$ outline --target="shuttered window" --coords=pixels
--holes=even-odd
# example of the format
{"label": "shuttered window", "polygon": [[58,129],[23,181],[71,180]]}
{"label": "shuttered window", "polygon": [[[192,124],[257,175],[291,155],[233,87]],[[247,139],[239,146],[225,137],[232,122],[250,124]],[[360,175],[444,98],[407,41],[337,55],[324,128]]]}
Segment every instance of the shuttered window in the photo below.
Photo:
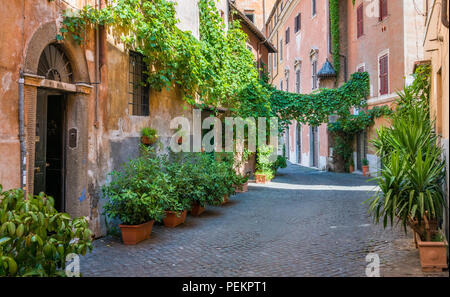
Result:
{"label": "shuttered window", "polygon": [[296,72],[296,93],[300,93],[301,92],[300,77],[301,79],[300,73],[301,75],[300,70],[301,69],[297,69]]}
{"label": "shuttered window", "polygon": [[363,4],[361,4],[357,9],[357,36],[358,38],[364,34],[364,26],[363,19],[364,21],[363,14],[364,16],[363,9]]}
{"label": "shuttered window", "polygon": [[388,59],[388,54],[384,55],[379,58],[379,69],[380,89],[380,95],[383,95],[388,94],[389,90],[389,73],[388,64],[389,66]]}
{"label": "shuttered window", "polygon": [[379,20],[382,21],[386,16],[387,18],[388,12],[388,5],[387,0],[379,0]]}
{"label": "shuttered window", "polygon": [[317,61],[313,61],[312,64],[312,88],[313,90],[317,89],[318,82],[317,79],[318,79],[317,74]]}
{"label": "shuttered window", "polygon": [[295,24],[294,29],[295,27],[295,33],[299,31],[301,28],[301,14],[299,13],[295,18]]}

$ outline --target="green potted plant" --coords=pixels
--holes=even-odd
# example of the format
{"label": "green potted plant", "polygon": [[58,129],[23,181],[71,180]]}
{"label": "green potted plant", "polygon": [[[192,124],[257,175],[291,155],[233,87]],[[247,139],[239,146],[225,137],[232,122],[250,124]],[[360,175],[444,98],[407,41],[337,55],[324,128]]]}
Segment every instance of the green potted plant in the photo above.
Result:
{"label": "green potted plant", "polygon": [[190,196],[192,192],[192,179],[190,175],[189,169],[181,160],[170,160],[164,159],[164,166],[167,173],[166,180],[167,187],[166,190],[170,199],[162,200],[161,206],[166,210],[166,216],[163,220],[165,227],[175,227],[185,222],[188,209],[191,207],[191,201]]}
{"label": "green potted plant", "polygon": [[119,224],[124,244],[130,245],[134,245],[149,238],[153,227],[154,221],[160,221],[165,215],[165,211],[159,206],[159,201],[147,194],[141,194],[126,189],[109,196],[109,200],[104,207],[105,213],[108,217],[121,220],[121,224]]}
{"label": "green potted plant", "polygon": [[385,227],[389,221],[393,225],[394,220],[401,222],[406,232],[408,226],[413,230],[419,251],[423,271],[440,270],[447,267],[447,252],[448,244],[444,237],[439,234],[439,226],[446,208],[443,187],[445,179],[445,163],[442,159],[442,150],[438,143],[439,138],[434,131],[433,122],[430,118],[428,102],[429,96],[429,76],[419,72],[413,84],[400,93],[396,104],[397,108],[391,119],[391,127],[387,128],[380,127],[377,131],[377,138],[371,141],[384,165],[376,179],[381,191],[370,199],[370,211],[378,223],[381,219]]}
{"label": "green potted plant", "polygon": [[117,219],[121,222],[120,227],[124,244],[136,244],[150,237],[154,221],[160,221],[165,215],[165,211],[161,206],[161,200],[168,199],[165,192],[162,188],[165,184],[165,180],[160,177],[160,162],[156,159],[145,157],[140,157],[129,161],[128,163],[124,164],[121,170],[111,172],[109,175],[112,178],[110,183],[102,187],[104,197],[108,199],[104,207],[104,211],[107,216],[112,219]]}
{"label": "green potted plant", "polygon": [[65,276],[66,258],[71,253],[85,255],[87,250],[92,251],[92,239],[93,235],[89,228],[86,218],[72,218],[66,213],[60,213],[54,207],[54,199],[42,193],[36,196],[25,197],[24,191],[20,189],[15,189],[3,192],[0,184],[0,276],[27,276],[36,277]]}
{"label": "green potted plant", "polygon": [[145,127],[141,129],[141,142],[146,145],[150,145],[156,142],[158,138],[157,131],[154,129],[149,127]]}
{"label": "green potted plant", "polygon": [[258,147],[257,156],[257,160],[255,176],[256,178],[256,183],[265,183],[270,182],[270,181],[274,176],[274,166],[272,161],[270,161],[270,156],[272,153],[273,147],[265,145],[264,146]]}
{"label": "green potted plant", "polygon": [[363,176],[368,176],[370,175],[369,170],[369,162],[366,158],[362,159],[362,168]]}

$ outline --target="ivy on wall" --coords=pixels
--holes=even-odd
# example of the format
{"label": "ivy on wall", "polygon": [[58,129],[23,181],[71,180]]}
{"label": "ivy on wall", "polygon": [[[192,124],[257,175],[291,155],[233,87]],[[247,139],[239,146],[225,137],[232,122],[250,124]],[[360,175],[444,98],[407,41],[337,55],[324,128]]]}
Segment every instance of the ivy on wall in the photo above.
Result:
{"label": "ivy on wall", "polygon": [[147,73],[148,77],[147,82],[150,87],[159,91],[164,87],[171,88],[176,84],[183,92],[184,98],[188,103],[203,106],[224,106],[234,110],[239,110],[241,103],[239,93],[250,85],[258,83],[258,73],[253,55],[246,47],[247,35],[241,30],[239,21],[231,22],[227,31],[223,21],[215,5],[215,0],[202,0],[198,1],[200,16],[200,41],[191,32],[180,30],[177,25],[175,2],[164,0],[145,1],[141,0],[117,0],[109,2],[107,7],[100,9],[87,6],[76,12],[69,11],[64,13],[61,31],[57,38],[61,40],[65,34],[69,34],[77,41],[81,43],[87,28],[98,25],[114,27],[110,32],[127,47],[143,54],[144,60],[148,66]]}
{"label": "ivy on wall", "polygon": [[340,34],[339,25],[340,21],[339,8],[339,0],[329,0],[330,12],[330,23],[331,37],[332,47],[333,67],[338,74],[340,70]]}

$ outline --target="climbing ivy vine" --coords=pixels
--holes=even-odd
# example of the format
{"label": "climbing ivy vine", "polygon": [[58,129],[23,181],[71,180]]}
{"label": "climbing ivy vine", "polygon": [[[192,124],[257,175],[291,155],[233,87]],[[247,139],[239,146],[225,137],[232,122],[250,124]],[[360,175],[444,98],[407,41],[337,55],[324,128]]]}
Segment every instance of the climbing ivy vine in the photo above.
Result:
{"label": "climbing ivy vine", "polygon": [[191,32],[180,30],[177,25],[175,2],[164,0],[145,1],[141,0],[116,0],[110,2],[105,8],[96,9],[91,6],[86,6],[78,12],[68,11],[64,13],[62,25],[58,39],[63,39],[65,34],[70,34],[75,41],[82,42],[87,28],[98,25],[114,27],[114,30],[110,30],[114,37],[128,48],[139,52],[144,55],[144,60],[148,66],[147,73],[148,77],[147,82],[153,89],[160,90],[165,87],[170,88],[176,85],[183,91],[184,97],[190,104],[204,106],[225,106],[233,110],[239,109],[240,103],[238,94],[250,84],[255,84],[258,80],[258,73],[252,53],[246,47],[247,35],[241,30],[239,21],[231,22],[227,31],[213,0],[202,0],[198,2],[200,14],[200,41]]}
{"label": "climbing ivy vine", "polygon": [[[352,106],[363,110],[366,106],[365,99],[369,93],[369,77],[367,73],[354,73],[346,84],[336,89],[323,89],[311,94],[297,94],[277,90],[269,84],[267,75],[260,76],[253,55],[246,47],[247,35],[241,30],[239,21],[233,21],[226,27],[216,7],[216,0],[199,0],[200,24],[200,39],[195,38],[191,32],[180,30],[177,26],[176,3],[168,0],[116,0],[110,2],[105,8],[99,9],[87,6],[77,12],[69,11],[64,12],[60,34],[56,37],[61,41],[68,33],[76,42],[83,43],[88,28],[95,26],[113,27],[110,34],[128,48],[141,53],[147,65],[147,83],[152,89],[160,90],[176,86],[183,92],[184,98],[188,103],[198,107],[227,107],[232,114],[244,117],[279,117],[280,133],[294,120],[301,123],[315,126],[329,122],[330,115],[336,115],[340,119],[335,123],[330,124],[330,131],[343,141],[342,147],[349,147],[349,142],[355,134],[373,123],[373,119],[388,113],[386,109],[377,107],[356,116],[349,114]],[[339,71],[340,66],[339,45],[339,0],[330,0],[330,10],[333,60],[335,70]],[[343,158],[347,158],[348,152],[341,151]]]}
{"label": "climbing ivy vine", "polygon": [[340,70],[340,34],[339,25],[340,21],[339,8],[339,0],[330,0],[329,4],[330,6],[330,21],[331,37],[332,47],[333,67],[338,74]]}

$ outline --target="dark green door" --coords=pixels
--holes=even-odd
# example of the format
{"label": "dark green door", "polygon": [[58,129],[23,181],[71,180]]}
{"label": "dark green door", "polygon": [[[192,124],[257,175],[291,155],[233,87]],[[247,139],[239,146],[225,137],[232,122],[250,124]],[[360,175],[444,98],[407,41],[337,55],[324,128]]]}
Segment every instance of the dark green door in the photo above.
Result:
{"label": "dark green door", "polygon": [[36,139],[35,162],[34,189],[34,195],[43,192],[54,198],[55,204],[55,208],[59,211],[65,211],[64,188],[64,117],[65,112],[64,107],[65,99],[63,95],[55,94],[49,94],[44,90],[38,90],[36,116]]}
{"label": "dark green door", "polygon": [[45,90],[38,89],[37,95],[36,116],[36,132],[35,155],[34,178],[34,194],[36,195],[41,192],[45,192],[46,184],[46,157],[47,135],[47,95]]}

